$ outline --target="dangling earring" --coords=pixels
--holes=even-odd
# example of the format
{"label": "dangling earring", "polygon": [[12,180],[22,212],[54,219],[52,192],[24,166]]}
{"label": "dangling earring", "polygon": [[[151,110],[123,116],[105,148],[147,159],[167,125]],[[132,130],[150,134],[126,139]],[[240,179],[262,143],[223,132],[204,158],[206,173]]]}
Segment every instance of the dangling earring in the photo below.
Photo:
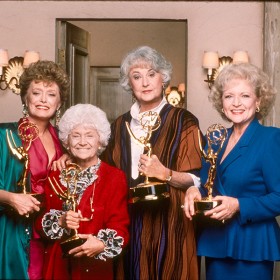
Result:
{"label": "dangling earring", "polygon": [[260,112],[260,109],[258,105],[256,108],[256,111],[257,113]]}
{"label": "dangling earring", "polygon": [[57,127],[60,121],[61,113],[60,108],[56,110],[55,119],[55,124]]}
{"label": "dangling earring", "polygon": [[165,90],[165,85],[163,82],[162,87],[162,96],[168,97],[167,96]]}
{"label": "dangling earring", "polygon": [[136,102],[136,98],[134,94],[132,92],[132,103],[135,103]]}
{"label": "dangling earring", "polygon": [[102,152],[102,147],[99,146],[97,150],[97,155],[99,156]]}
{"label": "dangling earring", "polygon": [[22,108],[22,112],[24,116],[24,118],[27,118],[29,116],[28,112],[28,108],[26,104],[22,104],[23,110]]}

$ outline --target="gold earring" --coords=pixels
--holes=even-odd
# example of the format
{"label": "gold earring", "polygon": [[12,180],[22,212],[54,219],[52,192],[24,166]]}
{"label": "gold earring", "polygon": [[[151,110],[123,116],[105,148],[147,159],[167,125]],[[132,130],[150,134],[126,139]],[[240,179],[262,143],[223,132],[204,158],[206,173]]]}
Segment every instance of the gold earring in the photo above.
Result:
{"label": "gold earring", "polygon": [[260,112],[260,109],[258,105],[256,108],[256,111],[257,113]]}
{"label": "gold earring", "polygon": [[29,116],[28,112],[28,108],[26,104],[22,104],[23,110],[22,108],[22,112],[24,116],[24,118],[27,118]]}
{"label": "gold earring", "polygon": [[60,121],[61,113],[60,108],[56,110],[55,119],[55,124],[57,127]]}

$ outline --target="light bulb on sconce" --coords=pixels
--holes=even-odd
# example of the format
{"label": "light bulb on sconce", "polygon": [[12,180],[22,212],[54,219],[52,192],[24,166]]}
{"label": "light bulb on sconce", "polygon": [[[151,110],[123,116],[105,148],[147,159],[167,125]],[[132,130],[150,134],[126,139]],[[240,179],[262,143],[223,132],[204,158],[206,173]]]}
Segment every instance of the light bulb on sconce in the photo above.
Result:
{"label": "light bulb on sconce", "polygon": [[208,52],[204,52],[202,64],[203,68],[207,69],[207,79],[203,81],[208,82],[208,86],[210,90],[217,76],[222,69],[227,65],[231,64],[231,63],[235,64],[242,63],[248,63],[249,61],[248,53],[245,51],[238,51],[234,52],[233,57],[233,58],[229,56],[225,56],[219,57],[219,56],[218,52],[212,51],[206,51]]}
{"label": "light bulb on sconce", "polygon": [[0,49],[0,76],[2,76],[3,71],[3,67],[4,67],[8,66],[9,62],[8,54],[7,50],[3,49]]}
{"label": "light bulb on sconce", "polygon": [[165,91],[165,95],[168,102],[170,104],[175,107],[184,107],[185,88],[185,83],[181,83],[177,86],[179,87],[173,86],[168,86]]}
{"label": "light bulb on sconce", "polygon": [[24,57],[17,57],[17,56],[10,59],[9,60],[8,51],[5,49],[0,49],[0,89],[5,91],[8,87],[10,89],[14,92],[12,93],[18,94],[20,93],[19,84],[19,80],[24,70],[24,68],[27,68],[30,64],[39,60],[40,56],[38,52],[32,51],[26,51],[24,55]]}
{"label": "light bulb on sconce", "polygon": [[204,52],[203,60],[202,65],[204,68],[208,69],[208,71],[207,75],[211,77],[212,73],[212,70],[218,68],[219,64],[219,59],[218,52],[210,51],[208,52]]}
{"label": "light bulb on sconce", "polygon": [[178,90],[181,94],[184,99],[185,93],[185,83],[180,83],[178,86]]}
{"label": "light bulb on sconce", "polygon": [[30,64],[38,61],[39,59],[40,61],[40,56],[39,52],[27,50],[25,53],[24,57],[23,66],[24,68],[28,68]]}
{"label": "light bulb on sconce", "polygon": [[233,55],[233,59],[232,63],[234,64],[243,63],[248,63],[249,61],[249,57],[247,51],[235,51]]}

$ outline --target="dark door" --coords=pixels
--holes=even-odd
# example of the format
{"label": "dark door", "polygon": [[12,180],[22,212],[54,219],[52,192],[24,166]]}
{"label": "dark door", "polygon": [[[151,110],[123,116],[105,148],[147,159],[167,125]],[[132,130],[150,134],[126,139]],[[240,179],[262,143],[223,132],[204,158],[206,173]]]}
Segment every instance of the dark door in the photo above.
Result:
{"label": "dark door", "polygon": [[89,95],[89,72],[90,68],[89,63],[89,51],[90,33],[76,26],[65,21],[57,21],[57,62],[65,68],[71,79],[71,86],[70,95],[65,105],[65,109],[66,109],[73,105],[80,103],[89,103],[90,100]]}

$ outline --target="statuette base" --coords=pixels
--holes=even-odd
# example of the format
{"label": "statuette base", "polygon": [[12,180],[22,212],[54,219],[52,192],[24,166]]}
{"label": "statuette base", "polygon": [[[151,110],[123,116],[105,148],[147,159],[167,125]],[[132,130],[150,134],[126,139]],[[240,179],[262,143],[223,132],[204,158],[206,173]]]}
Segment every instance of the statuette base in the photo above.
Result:
{"label": "statuette base", "polygon": [[134,203],[138,202],[151,201],[169,198],[170,194],[169,193],[169,188],[168,184],[160,182],[148,182],[150,183],[145,183],[139,184],[135,187],[130,188],[129,191],[129,203]]}
{"label": "statuette base", "polygon": [[221,201],[212,201],[211,199],[205,198],[200,201],[196,201],[194,202],[195,210],[196,213],[204,213],[206,211],[211,210],[217,206],[221,204]]}
{"label": "statuette base", "polygon": [[85,243],[86,239],[83,239],[76,235],[75,235],[60,243],[60,245],[63,253],[63,257],[68,257],[71,256],[67,253],[72,249],[75,248]]}

